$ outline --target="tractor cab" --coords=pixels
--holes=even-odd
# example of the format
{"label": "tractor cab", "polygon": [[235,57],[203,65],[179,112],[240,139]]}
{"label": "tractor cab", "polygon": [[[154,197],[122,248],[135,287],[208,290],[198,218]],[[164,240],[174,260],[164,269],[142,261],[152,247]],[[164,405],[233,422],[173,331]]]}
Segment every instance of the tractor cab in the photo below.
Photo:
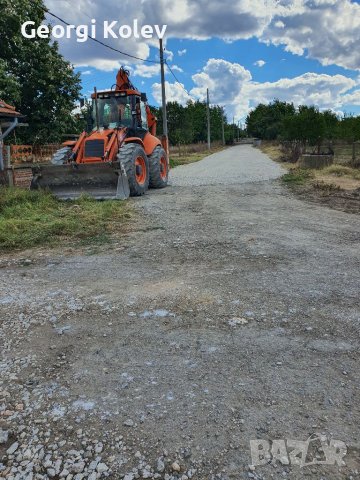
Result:
{"label": "tractor cab", "polygon": [[93,130],[102,128],[107,129],[128,128],[132,130],[148,130],[147,114],[146,105],[140,94],[129,94],[125,92],[109,91],[111,92],[100,92],[92,95],[92,120]]}

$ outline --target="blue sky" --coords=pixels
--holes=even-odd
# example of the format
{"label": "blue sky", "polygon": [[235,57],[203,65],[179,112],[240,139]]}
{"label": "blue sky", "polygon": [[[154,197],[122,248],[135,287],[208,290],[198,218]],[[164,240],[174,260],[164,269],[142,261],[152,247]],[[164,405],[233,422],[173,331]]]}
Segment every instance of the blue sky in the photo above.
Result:
{"label": "blue sky", "polygon": [[[182,86],[177,83],[169,71],[166,76],[168,98],[183,103],[190,98],[204,99],[206,88],[210,89],[212,103],[224,105],[230,118],[244,119],[248,111],[259,103],[278,98],[298,104],[304,103],[317,105],[321,109],[330,108],[337,112],[360,113],[360,8],[359,1],[339,0],[233,0],[227,11],[219,2],[212,0],[146,0],[140,4],[125,0],[120,13],[117,1],[93,2],[89,0],[81,0],[70,10],[68,0],[45,0],[49,9],[73,24],[84,24],[95,18],[100,25],[103,20],[119,20],[119,24],[131,24],[134,18],[138,18],[140,24],[167,24],[166,53],[170,65]],[[82,74],[84,96],[94,88],[104,89],[113,85],[117,68],[121,65],[129,66],[134,84],[147,93],[151,104],[158,104],[160,99],[159,68],[155,65],[130,61],[90,41],[80,44],[74,40],[59,40],[61,51]],[[152,60],[158,59],[157,41],[111,39],[105,41],[118,49]],[[184,88],[191,93],[191,98],[185,93]],[[103,12],[112,12],[110,17]],[[125,19],[123,11],[128,11]]]}

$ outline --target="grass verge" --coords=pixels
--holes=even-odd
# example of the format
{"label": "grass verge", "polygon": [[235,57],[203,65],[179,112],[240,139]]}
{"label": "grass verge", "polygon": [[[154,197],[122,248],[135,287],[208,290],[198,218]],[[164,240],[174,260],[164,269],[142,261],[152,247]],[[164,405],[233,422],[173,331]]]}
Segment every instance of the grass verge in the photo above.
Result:
{"label": "grass verge", "polygon": [[321,170],[322,175],[331,175],[337,177],[346,177],[351,178],[355,180],[360,180],[360,170],[358,169],[347,166],[335,164]]}
{"label": "grass verge", "polygon": [[289,173],[284,174],[282,177],[283,182],[289,185],[303,185],[308,181],[314,178],[314,173],[310,170],[305,170],[297,168],[290,170]]}
{"label": "grass verge", "polygon": [[263,141],[260,146],[260,150],[267,155],[273,160],[279,162],[283,162],[283,155],[280,148],[279,144],[274,144],[276,143],[272,142]]}
{"label": "grass verge", "polygon": [[210,155],[214,153],[216,153],[223,150],[228,147],[220,146],[222,147],[217,147],[213,148],[209,151],[210,150],[203,151],[205,152],[190,153],[186,155],[182,156],[177,156],[173,155],[172,156],[170,152],[170,167],[172,168],[176,168],[177,166],[190,164],[191,163],[197,162]]}
{"label": "grass verge", "polygon": [[30,191],[14,188],[0,188],[0,251],[8,251],[18,249],[23,249],[43,245],[60,245],[69,240],[76,240],[83,245],[97,243],[108,243],[111,234],[118,230],[121,225],[131,216],[129,207],[126,202],[114,201],[99,202],[84,196],[75,201],[62,202],[56,199],[51,193],[44,191]]}
{"label": "grass verge", "polygon": [[296,163],[286,162],[284,158],[284,154],[281,150],[280,145],[273,142],[263,142],[260,148],[262,152],[268,155],[272,160],[280,163],[283,168],[289,170],[289,174],[286,174],[283,179],[285,183],[301,185],[311,180],[316,188],[320,185],[324,185],[324,189],[328,186],[330,190],[336,189],[353,190],[360,188],[360,170],[351,166],[338,163],[332,165],[321,169],[310,169],[306,170],[298,168]]}

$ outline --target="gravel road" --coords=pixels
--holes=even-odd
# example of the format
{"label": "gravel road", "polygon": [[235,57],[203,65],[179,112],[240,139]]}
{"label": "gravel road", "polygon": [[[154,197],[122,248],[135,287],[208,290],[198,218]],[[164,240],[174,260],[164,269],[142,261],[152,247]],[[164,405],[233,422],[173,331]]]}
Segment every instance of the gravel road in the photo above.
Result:
{"label": "gravel road", "polygon": [[200,162],[178,167],[172,171],[172,184],[175,186],[202,186],[225,185],[235,185],[276,179],[286,172],[275,163],[270,163],[268,157],[252,147],[244,144],[243,146],[235,148],[230,148],[218,153],[209,156]]}
{"label": "gravel road", "polygon": [[[0,472],[9,480],[57,479],[77,480],[154,478],[166,480],[209,479],[360,479],[359,324],[359,217],[298,200],[277,179],[283,171],[263,154],[248,146],[237,146],[172,172],[172,186],[132,201],[137,215],[125,234],[118,237],[112,245],[99,247],[98,252],[77,251],[70,245],[62,250],[39,249],[25,254],[1,258],[0,326],[2,347],[0,397]],[[250,441],[267,441],[282,463],[267,455],[262,466],[251,456]],[[289,440],[309,452],[295,458]]]}

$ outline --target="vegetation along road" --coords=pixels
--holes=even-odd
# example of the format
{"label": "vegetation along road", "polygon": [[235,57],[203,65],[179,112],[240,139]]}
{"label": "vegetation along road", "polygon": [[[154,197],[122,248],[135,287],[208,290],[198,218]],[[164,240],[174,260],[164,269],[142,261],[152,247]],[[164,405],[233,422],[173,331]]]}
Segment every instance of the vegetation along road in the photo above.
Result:
{"label": "vegetation along road", "polygon": [[[106,478],[132,480],[136,478],[181,479],[359,479],[360,464],[359,357],[359,217],[296,198],[279,179],[284,171],[265,155],[249,146],[237,146],[172,171],[172,186],[131,201],[136,212],[135,220],[113,244],[100,246],[95,254],[68,247],[36,250],[1,257],[1,384],[0,451],[2,476],[9,479],[31,479],[64,478],[71,480]],[[280,452],[283,463],[256,465],[250,450],[250,440],[287,440],[306,441],[311,435],[320,442],[318,434],[346,443],[345,465],[316,465],[315,458],[332,463],[313,442],[306,466],[295,465],[287,450]]]}

